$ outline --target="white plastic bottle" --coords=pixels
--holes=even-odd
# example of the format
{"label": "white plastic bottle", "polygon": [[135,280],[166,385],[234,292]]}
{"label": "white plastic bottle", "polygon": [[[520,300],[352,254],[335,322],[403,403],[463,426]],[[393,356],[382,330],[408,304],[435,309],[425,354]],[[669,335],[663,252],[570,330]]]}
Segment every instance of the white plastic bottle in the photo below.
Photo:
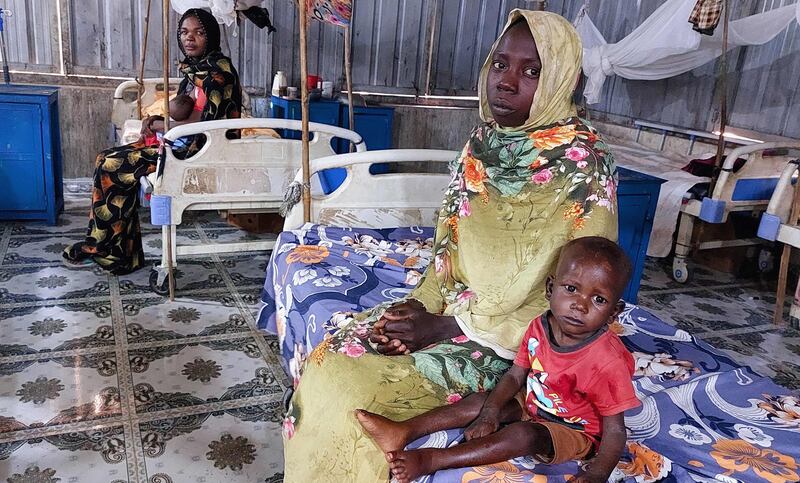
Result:
{"label": "white plastic bottle", "polygon": [[271,92],[273,96],[278,96],[285,95],[287,85],[288,85],[287,79],[285,73],[282,71],[277,71],[274,77]]}

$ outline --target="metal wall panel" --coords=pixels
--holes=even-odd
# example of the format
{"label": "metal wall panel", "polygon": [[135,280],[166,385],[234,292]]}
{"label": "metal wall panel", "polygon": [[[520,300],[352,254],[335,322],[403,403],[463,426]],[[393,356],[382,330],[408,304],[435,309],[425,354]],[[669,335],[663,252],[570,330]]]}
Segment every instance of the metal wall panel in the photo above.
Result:
{"label": "metal wall panel", "polygon": [[[800,29],[796,23],[792,22],[788,29],[767,44],[746,49],[739,65],[739,71],[735,75],[738,79],[737,95],[732,105],[731,122],[734,126],[792,137],[800,138],[800,95],[797,90],[800,86]],[[794,3],[794,1],[762,0],[758,6],[758,12]]]}
{"label": "metal wall panel", "polygon": [[[525,0],[355,0],[352,37],[354,89],[388,93],[454,95],[475,95],[479,69],[511,9],[531,7],[533,2]],[[797,80],[800,75],[800,28],[795,24],[765,46],[732,50],[729,63],[730,125],[782,135],[800,137],[800,97]],[[137,74],[147,0],[60,0],[67,18],[69,73],[100,76],[131,77]],[[716,91],[716,62],[687,73],[660,81],[634,81],[611,76],[605,84],[601,103],[591,106],[598,116],[615,120],[644,119],[710,131],[718,121],[718,95]],[[223,49],[231,56],[246,87],[269,91],[274,72],[284,69],[291,85],[299,86],[299,36],[295,1],[265,0],[278,31],[270,36],[245,20],[236,37],[233,28],[224,29]],[[60,73],[57,0],[0,0],[0,5],[15,12],[6,32],[12,69]],[[343,87],[344,29],[312,20],[309,25],[309,71]],[[662,4],[662,0],[588,2],[590,16],[609,42],[621,40]],[[161,0],[153,0],[146,76],[161,75]],[[733,19],[796,2],[798,0],[736,0],[732,12]],[[548,9],[573,20],[585,0],[549,0]],[[181,58],[174,35],[170,33],[172,65]],[[178,15],[171,13],[170,26],[176,25]]]}
{"label": "metal wall panel", "polygon": [[9,58],[10,68],[17,70],[40,72],[60,72],[60,59],[58,50],[57,35],[58,30],[56,3],[51,0],[0,0],[0,7],[10,10],[14,16],[4,19],[5,25],[5,36]]}

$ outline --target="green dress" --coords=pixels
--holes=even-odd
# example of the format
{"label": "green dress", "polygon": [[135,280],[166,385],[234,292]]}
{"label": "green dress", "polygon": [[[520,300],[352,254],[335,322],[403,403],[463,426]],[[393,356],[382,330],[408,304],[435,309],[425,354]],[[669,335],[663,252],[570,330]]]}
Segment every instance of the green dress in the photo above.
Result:
{"label": "green dress", "polygon": [[285,477],[287,482],[336,481],[388,481],[388,465],[379,449],[365,433],[352,412],[359,407],[392,419],[404,420],[476,392],[491,389],[508,368],[528,323],[547,308],[544,285],[555,264],[561,247],[572,238],[597,235],[617,239],[616,182],[612,157],[594,129],[581,119],[570,118],[530,131],[504,132],[486,124],[476,129],[458,159],[451,165],[453,176],[440,212],[434,241],[434,259],[419,285],[408,297],[421,301],[429,312],[455,316],[465,335],[438,343],[406,356],[380,356],[368,339],[371,329],[388,303],[352,317],[310,354],[284,423],[285,444]]}

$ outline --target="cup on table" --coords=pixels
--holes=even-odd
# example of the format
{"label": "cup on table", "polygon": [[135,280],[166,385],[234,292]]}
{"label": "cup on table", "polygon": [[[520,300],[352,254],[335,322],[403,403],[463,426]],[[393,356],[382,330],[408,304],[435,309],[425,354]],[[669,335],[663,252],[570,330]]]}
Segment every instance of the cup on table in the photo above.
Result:
{"label": "cup on table", "polygon": [[329,99],[333,97],[333,82],[331,81],[323,81],[321,85],[322,97],[327,98]]}
{"label": "cup on table", "polygon": [[315,75],[308,75],[307,78],[307,89],[310,91],[316,88],[318,83],[321,79],[319,76]]}

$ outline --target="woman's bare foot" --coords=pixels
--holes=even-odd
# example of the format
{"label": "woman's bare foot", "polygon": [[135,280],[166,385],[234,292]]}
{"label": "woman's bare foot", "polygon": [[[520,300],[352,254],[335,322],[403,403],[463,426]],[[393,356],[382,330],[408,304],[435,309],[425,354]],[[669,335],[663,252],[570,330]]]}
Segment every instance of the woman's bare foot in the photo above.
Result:
{"label": "woman's bare foot", "polygon": [[362,409],[356,409],[354,413],[364,429],[376,443],[384,453],[403,449],[409,441],[410,432],[405,424],[393,421],[389,419]]}
{"label": "woman's bare foot", "polygon": [[396,478],[399,483],[410,483],[418,477],[432,473],[435,469],[432,465],[432,450],[428,449],[420,449],[422,450],[400,451],[391,451],[386,453],[386,458],[389,463],[392,475]]}

